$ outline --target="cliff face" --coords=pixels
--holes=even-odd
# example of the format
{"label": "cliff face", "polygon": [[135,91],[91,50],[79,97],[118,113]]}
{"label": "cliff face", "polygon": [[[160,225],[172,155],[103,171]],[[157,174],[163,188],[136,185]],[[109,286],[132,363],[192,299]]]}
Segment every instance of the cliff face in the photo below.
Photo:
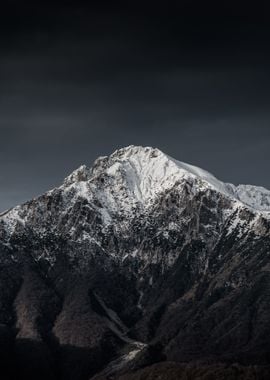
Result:
{"label": "cliff face", "polygon": [[90,169],[83,165],[66,178],[62,186],[2,214],[0,218],[0,337],[10,378],[16,373],[47,379],[87,379],[95,375],[100,378],[113,378],[160,361],[203,363],[239,363],[243,365],[268,365],[270,358],[269,322],[270,314],[270,192],[263,188],[245,185],[236,186],[223,183],[204,170],[174,160],[156,149],[131,146],[117,151],[110,156],[99,158]]}

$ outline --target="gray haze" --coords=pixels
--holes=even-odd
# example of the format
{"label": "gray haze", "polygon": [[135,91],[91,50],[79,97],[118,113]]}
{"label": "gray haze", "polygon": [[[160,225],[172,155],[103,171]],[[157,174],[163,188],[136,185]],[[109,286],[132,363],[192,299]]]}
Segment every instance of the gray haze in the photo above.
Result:
{"label": "gray haze", "polygon": [[74,33],[66,27],[51,31],[38,28],[12,33],[4,42],[0,57],[0,210],[4,210],[61,184],[64,177],[81,164],[91,165],[94,159],[101,155],[109,154],[118,148],[132,144],[157,147],[175,158],[201,167],[211,172],[223,181],[256,184],[270,188],[269,165],[270,135],[270,115],[269,104],[270,96],[268,59],[264,53],[264,43],[258,47],[257,41],[236,41],[232,47],[229,41],[207,43],[194,43],[193,38],[183,42],[168,36],[152,35],[146,26],[139,35],[134,27],[125,26],[111,30],[110,17],[100,17],[101,28],[105,28],[105,32]]}

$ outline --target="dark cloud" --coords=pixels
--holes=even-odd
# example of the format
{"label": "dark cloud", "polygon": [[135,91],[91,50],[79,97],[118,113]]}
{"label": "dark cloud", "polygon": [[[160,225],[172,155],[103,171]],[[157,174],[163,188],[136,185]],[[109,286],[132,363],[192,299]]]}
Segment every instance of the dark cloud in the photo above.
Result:
{"label": "dark cloud", "polygon": [[13,2],[1,13],[0,87],[0,209],[4,209],[38,194],[60,183],[63,177],[82,163],[90,164],[97,156],[107,154],[119,147],[131,144],[150,145],[159,147],[175,158],[198,165],[212,172],[221,179],[237,183],[252,183],[270,187],[268,175],[270,139],[269,83],[270,77],[268,45],[269,33],[265,9],[259,4],[252,8],[246,3],[244,7],[227,2],[218,6],[207,2],[181,2],[177,2],[152,8],[140,2],[129,6],[93,2],[90,6],[83,2],[61,4],[57,2]]}

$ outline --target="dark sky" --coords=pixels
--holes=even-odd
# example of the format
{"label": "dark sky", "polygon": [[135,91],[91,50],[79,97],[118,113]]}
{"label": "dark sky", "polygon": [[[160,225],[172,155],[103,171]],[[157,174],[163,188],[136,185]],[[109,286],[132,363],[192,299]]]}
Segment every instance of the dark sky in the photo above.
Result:
{"label": "dark sky", "polygon": [[166,1],[152,6],[142,1],[122,3],[114,2],[79,2],[37,1],[33,3],[26,1],[7,1],[0,12],[0,211],[8,208],[60,184],[63,178],[82,163],[90,165],[97,156],[109,154],[117,148],[132,144],[158,147],[173,157],[199,166],[210,171],[223,181],[258,184],[270,188],[269,164],[270,140],[270,69],[268,11],[264,2],[242,3],[236,1]]}

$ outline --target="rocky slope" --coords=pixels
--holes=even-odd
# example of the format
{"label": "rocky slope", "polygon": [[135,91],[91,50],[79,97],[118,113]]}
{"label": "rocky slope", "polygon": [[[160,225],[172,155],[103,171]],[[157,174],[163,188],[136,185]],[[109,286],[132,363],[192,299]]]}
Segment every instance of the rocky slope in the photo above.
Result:
{"label": "rocky slope", "polygon": [[[19,374],[31,378],[57,379],[124,378],[144,378],[152,367],[166,379],[166,365],[148,366],[165,361],[172,363],[189,363],[214,368],[221,363],[218,371],[236,362],[246,370],[257,368],[257,378],[264,375],[270,360],[269,318],[270,314],[270,191],[260,187],[245,185],[236,186],[223,183],[204,170],[172,159],[157,149],[131,146],[117,151],[110,156],[98,158],[91,169],[83,165],[67,177],[62,185],[22,205],[2,213],[0,219],[0,353],[5,359],[0,369],[7,379],[17,379]],[[179,378],[187,376],[177,364],[172,364]]]}

